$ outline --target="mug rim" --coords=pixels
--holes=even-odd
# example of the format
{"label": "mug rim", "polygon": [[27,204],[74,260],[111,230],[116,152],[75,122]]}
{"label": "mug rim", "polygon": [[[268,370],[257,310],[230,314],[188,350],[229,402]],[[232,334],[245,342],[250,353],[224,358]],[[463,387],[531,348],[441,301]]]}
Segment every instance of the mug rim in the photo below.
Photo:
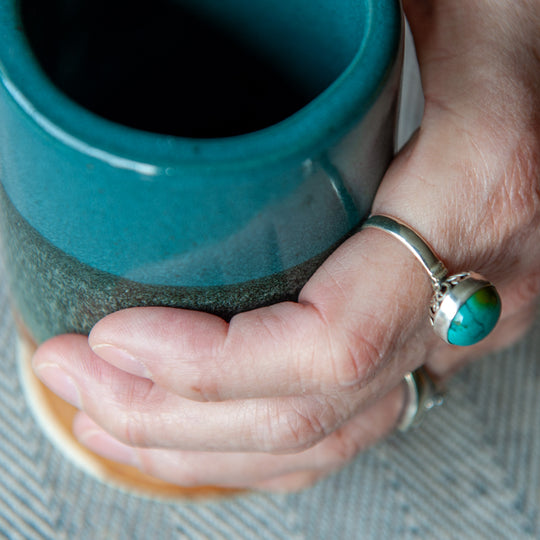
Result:
{"label": "mug rim", "polygon": [[399,0],[363,0],[365,14],[365,31],[361,42],[351,62],[329,86],[302,108],[284,120],[254,132],[222,138],[196,139],[144,131],[105,119],[78,104],[56,87],[42,70],[22,30],[16,0],[0,0],[0,82],[16,103],[32,121],[50,136],[77,151],[121,169],[128,169],[147,176],[167,175],[173,176],[175,167],[194,167],[199,170],[211,172],[219,168],[242,168],[307,159],[330,145],[366,114],[389,77],[402,49],[404,30],[404,21]]}

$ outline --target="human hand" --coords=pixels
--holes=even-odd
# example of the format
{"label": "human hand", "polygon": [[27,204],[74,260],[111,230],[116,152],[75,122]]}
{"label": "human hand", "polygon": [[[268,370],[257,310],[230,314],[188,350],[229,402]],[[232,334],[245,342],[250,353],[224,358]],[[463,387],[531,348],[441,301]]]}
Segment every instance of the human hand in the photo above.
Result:
{"label": "human hand", "polygon": [[378,192],[372,211],[392,215],[411,225],[430,242],[451,272],[474,269],[496,284],[503,302],[502,319],[492,335],[473,347],[459,348],[447,345],[433,334],[426,315],[432,288],[420,265],[401,244],[378,230],[364,230],[345,242],[323,265],[302,290],[298,303],[284,303],[237,315],[229,324],[208,314],[163,308],[135,308],[112,314],[98,323],[89,336],[59,336],[40,346],[33,361],[37,373],[52,389],[83,410],[73,426],[78,437],[97,453],[135,465],[149,473],[181,485],[245,486],[288,489],[301,487],[344,464],[357,453],[393,430],[405,400],[401,383],[404,373],[425,364],[434,375],[445,378],[472,358],[508,344],[521,335],[531,322],[540,285],[540,7],[526,0],[487,2],[483,0],[408,0],[404,3],[417,45],[426,99],[425,113],[421,129],[393,163]]}

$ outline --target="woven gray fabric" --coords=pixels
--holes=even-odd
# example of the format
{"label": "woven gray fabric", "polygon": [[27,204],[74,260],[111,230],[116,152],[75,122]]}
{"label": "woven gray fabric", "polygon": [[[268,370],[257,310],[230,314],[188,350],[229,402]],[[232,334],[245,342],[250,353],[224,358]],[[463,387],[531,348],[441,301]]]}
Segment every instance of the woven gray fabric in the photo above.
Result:
{"label": "woven gray fabric", "polygon": [[490,356],[468,367],[451,382],[445,405],[432,412],[422,426],[411,434],[395,435],[360,456],[345,469],[302,493],[283,495],[249,493],[224,499],[164,502],[128,494],[97,481],[81,472],[56,451],[38,428],[24,400],[17,374],[14,325],[7,306],[5,286],[0,278],[0,404],[2,412],[0,416],[0,538],[44,540],[130,540],[161,539],[226,540],[407,539],[411,538],[462,539],[539,539],[540,433],[536,428],[540,420],[540,368],[537,359],[540,343],[540,317],[528,336],[512,348]]}

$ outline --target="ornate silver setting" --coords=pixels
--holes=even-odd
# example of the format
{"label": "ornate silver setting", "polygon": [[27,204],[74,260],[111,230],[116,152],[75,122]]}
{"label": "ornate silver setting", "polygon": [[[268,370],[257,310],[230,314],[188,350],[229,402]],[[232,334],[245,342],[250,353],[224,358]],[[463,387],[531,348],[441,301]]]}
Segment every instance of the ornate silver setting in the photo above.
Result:
{"label": "ornate silver setting", "polygon": [[433,289],[434,293],[430,307],[430,315],[432,323],[443,301],[451,291],[460,283],[471,276],[471,272],[464,272],[459,274],[453,275],[443,280],[433,284]]}
{"label": "ornate silver setting", "polygon": [[464,272],[450,277],[442,282],[439,287],[434,288],[434,294],[430,309],[430,318],[434,331],[446,341],[450,327],[458,312],[471,296],[481,289],[491,284],[477,274],[472,272]]}

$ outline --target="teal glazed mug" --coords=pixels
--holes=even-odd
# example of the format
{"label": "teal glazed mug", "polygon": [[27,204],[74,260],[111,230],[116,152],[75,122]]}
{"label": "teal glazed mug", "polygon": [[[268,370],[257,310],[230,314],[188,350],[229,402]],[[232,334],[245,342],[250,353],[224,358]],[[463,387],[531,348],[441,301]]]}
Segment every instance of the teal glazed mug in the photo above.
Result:
{"label": "teal glazed mug", "polygon": [[368,215],[376,190],[394,154],[403,52],[403,17],[399,0],[156,0],[150,3],[139,0],[0,0],[0,238],[14,309],[22,325],[36,343],[65,332],[86,333],[105,314],[130,306],[161,305],[208,311],[229,319],[235,313],[297,297],[300,289],[326,257],[357,228]]}

